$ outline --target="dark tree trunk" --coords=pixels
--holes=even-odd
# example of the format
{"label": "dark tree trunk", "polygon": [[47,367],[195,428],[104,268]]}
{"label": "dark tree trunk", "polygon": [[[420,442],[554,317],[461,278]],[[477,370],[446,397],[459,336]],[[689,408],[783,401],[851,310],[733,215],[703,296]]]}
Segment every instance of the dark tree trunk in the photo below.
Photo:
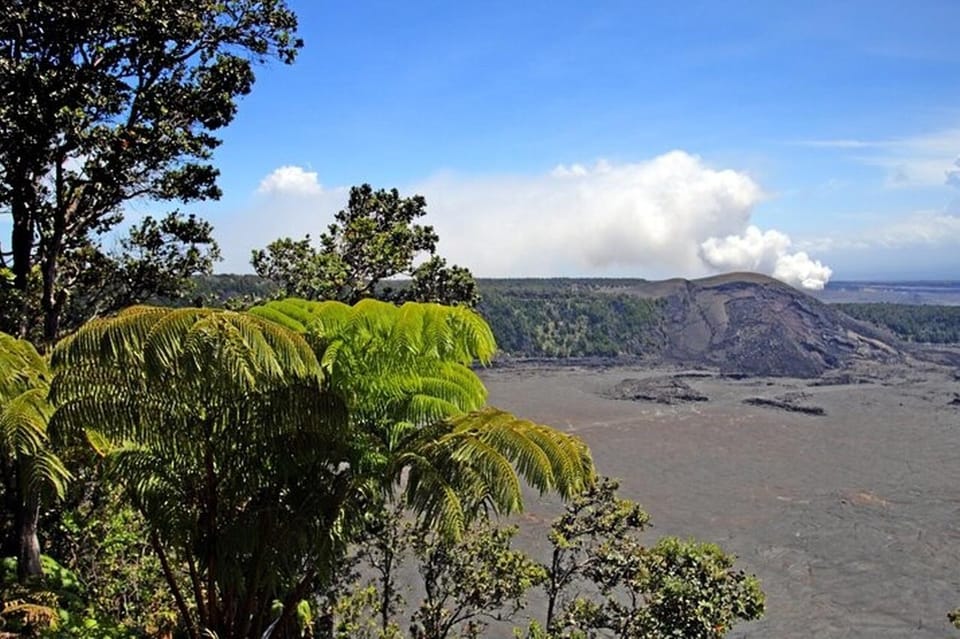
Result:
{"label": "dark tree trunk", "polygon": [[[41,304],[44,318],[44,343],[49,349],[55,344],[59,331],[60,316],[62,304],[57,292],[58,277],[59,273],[58,264],[60,257],[59,252],[50,256],[43,266],[43,287]],[[56,245],[55,249],[59,251],[60,247]]]}
{"label": "dark tree trunk", "polygon": [[547,589],[547,594],[548,598],[545,624],[545,628],[548,632],[553,630],[554,619],[555,615],[555,608],[560,588],[559,579],[559,575],[561,568],[561,554],[562,552],[560,548],[554,548],[552,555],[551,567]]}
{"label": "dark tree trunk", "polygon": [[16,515],[16,532],[18,540],[17,569],[19,583],[24,583],[31,579],[43,576],[43,570],[40,558],[40,548],[38,536],[38,526],[40,506],[39,500],[36,495],[29,494],[20,500],[20,507]]}
{"label": "dark tree trunk", "polygon": [[20,510],[19,492],[14,465],[11,459],[5,457],[2,462],[3,496],[3,537],[0,541],[0,557],[17,557],[19,545],[17,533],[18,525],[17,514]]}
{"label": "dark tree trunk", "polygon": [[8,514],[10,525],[2,542],[2,556],[7,557],[17,557],[17,576],[20,583],[42,576],[43,572],[40,556],[40,549],[38,537],[38,526],[40,505],[38,497],[25,489],[20,471],[15,461],[6,458],[2,465],[5,510]]}
{"label": "dark tree trunk", "polygon": [[20,318],[17,326],[3,327],[21,338],[25,338],[29,329],[28,322],[29,318],[26,309],[30,286],[29,277],[32,266],[32,257],[34,241],[34,225],[25,198],[14,195],[11,205],[13,224],[11,239],[12,263],[11,267],[14,277],[13,287],[21,294],[18,312],[10,315]]}
{"label": "dark tree trunk", "polygon": [[[28,285],[28,281],[31,265],[31,259],[34,237],[34,228],[25,199],[22,195],[15,194],[11,203],[11,212],[13,220],[13,225],[11,238],[12,242],[11,250],[13,258],[12,269],[14,277],[14,285],[17,290],[25,291]],[[22,192],[22,188],[14,190]],[[21,184],[27,180],[21,179]]]}

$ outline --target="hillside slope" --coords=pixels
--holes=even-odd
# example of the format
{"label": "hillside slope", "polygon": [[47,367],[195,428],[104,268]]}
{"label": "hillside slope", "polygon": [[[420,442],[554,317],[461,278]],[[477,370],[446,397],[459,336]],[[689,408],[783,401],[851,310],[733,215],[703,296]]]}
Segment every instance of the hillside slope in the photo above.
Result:
{"label": "hillside slope", "polygon": [[660,353],[663,360],[686,364],[714,366],[727,373],[805,377],[816,377],[830,369],[846,366],[857,358],[890,360],[902,357],[894,337],[868,325],[855,321],[836,309],[776,280],[753,274],[734,273],[700,280],[676,280],[635,287],[635,295],[656,295],[665,302],[664,345]]}

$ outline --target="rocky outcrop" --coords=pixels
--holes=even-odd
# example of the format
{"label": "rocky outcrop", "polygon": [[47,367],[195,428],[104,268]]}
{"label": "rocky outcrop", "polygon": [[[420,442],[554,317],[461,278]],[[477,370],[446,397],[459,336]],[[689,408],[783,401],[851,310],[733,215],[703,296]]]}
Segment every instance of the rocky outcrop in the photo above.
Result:
{"label": "rocky outcrop", "polygon": [[672,404],[684,402],[698,402],[707,401],[708,397],[698,391],[682,380],[675,377],[656,377],[644,379],[626,378],[601,394],[614,399],[641,401],[647,401],[664,404]]}
{"label": "rocky outcrop", "polygon": [[810,378],[817,377],[827,371],[844,367],[858,359],[897,361],[904,358],[895,338],[869,325],[857,321],[804,293],[774,279],[755,274],[735,273],[699,280],[674,280],[636,284],[631,289],[637,296],[661,298],[665,303],[659,356],[665,361],[690,366],[711,366],[729,374]]}

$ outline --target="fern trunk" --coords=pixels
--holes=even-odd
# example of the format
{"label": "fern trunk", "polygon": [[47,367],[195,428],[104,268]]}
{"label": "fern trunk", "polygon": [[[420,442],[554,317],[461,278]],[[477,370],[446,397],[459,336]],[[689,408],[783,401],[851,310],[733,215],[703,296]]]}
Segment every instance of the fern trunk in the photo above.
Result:
{"label": "fern trunk", "polygon": [[26,496],[21,495],[15,518],[16,523],[15,528],[18,542],[17,565],[18,580],[23,583],[29,580],[43,575],[43,571],[40,556],[40,548],[38,536],[38,526],[40,506],[39,499],[29,490]]}
{"label": "fern trunk", "polygon": [[19,468],[16,462],[8,459],[3,463],[4,505],[9,517],[7,521],[10,526],[5,537],[2,541],[2,557],[16,557],[18,580],[23,583],[34,577],[43,575],[38,534],[38,526],[40,505],[37,496],[29,491],[24,491],[21,484]]}

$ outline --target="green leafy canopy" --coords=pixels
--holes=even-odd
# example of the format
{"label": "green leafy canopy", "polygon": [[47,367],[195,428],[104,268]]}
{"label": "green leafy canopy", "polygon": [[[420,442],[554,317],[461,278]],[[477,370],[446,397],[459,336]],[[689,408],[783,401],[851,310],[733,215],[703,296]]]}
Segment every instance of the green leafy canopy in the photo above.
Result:
{"label": "green leafy canopy", "polygon": [[[9,0],[0,14],[0,212],[12,216],[12,232],[0,256],[0,268],[10,268],[13,281],[0,283],[0,306],[13,305],[15,312],[3,313],[6,330],[52,343],[64,329],[74,328],[98,311],[113,309],[169,291],[169,278],[149,270],[158,264],[178,281],[177,291],[184,289],[188,275],[207,270],[217,251],[207,228],[178,213],[136,228],[125,248],[150,250],[150,236],[159,224],[179,248],[172,257],[154,249],[141,264],[148,272],[129,267],[136,250],[116,255],[102,249],[102,238],[120,223],[129,202],[192,202],[220,197],[217,169],[209,162],[220,141],[214,133],[229,124],[237,112],[237,99],[252,90],[255,66],[272,58],[291,63],[302,43],[296,37],[297,19],[282,0],[80,0],[68,2]],[[119,296],[117,300],[100,300],[88,310],[81,301],[97,297],[101,287]],[[105,282],[89,281],[91,269],[102,275],[116,275]],[[70,313],[82,315],[64,328],[60,324]],[[131,275],[143,275],[128,286]]]}
{"label": "green leafy canopy", "polygon": [[[432,226],[416,224],[415,220],[426,215],[426,200],[420,195],[401,197],[397,189],[375,191],[368,183],[350,189],[347,208],[338,212],[334,221],[319,238],[319,249],[315,246],[309,235],[300,240],[281,238],[271,243],[264,249],[253,251],[252,262],[257,274],[276,283],[284,295],[317,300],[336,300],[351,303],[370,297],[397,302],[414,301],[475,306],[479,299],[475,282],[469,270],[459,266],[447,266],[446,260],[436,254],[438,237]],[[405,282],[387,281],[396,276],[410,278]]]}
{"label": "green leafy canopy", "polygon": [[400,490],[422,521],[450,539],[459,537],[473,517],[486,510],[509,513],[521,507],[518,474],[540,489],[572,495],[593,480],[593,466],[587,449],[578,439],[485,406],[486,390],[469,365],[490,359],[496,347],[487,325],[467,308],[411,303],[398,307],[371,299],[352,305],[287,299],[245,311],[133,307],[112,318],[93,320],[57,345],[52,358],[57,371],[51,394],[59,406],[51,426],[61,436],[84,436],[97,447],[146,519],[157,555],[188,563],[194,603],[191,607],[172,576],[167,578],[184,618],[197,633],[204,627],[251,637],[268,625],[273,600],[281,600],[280,621],[292,619],[307,590],[330,579],[347,545],[358,533],[369,505]]}

